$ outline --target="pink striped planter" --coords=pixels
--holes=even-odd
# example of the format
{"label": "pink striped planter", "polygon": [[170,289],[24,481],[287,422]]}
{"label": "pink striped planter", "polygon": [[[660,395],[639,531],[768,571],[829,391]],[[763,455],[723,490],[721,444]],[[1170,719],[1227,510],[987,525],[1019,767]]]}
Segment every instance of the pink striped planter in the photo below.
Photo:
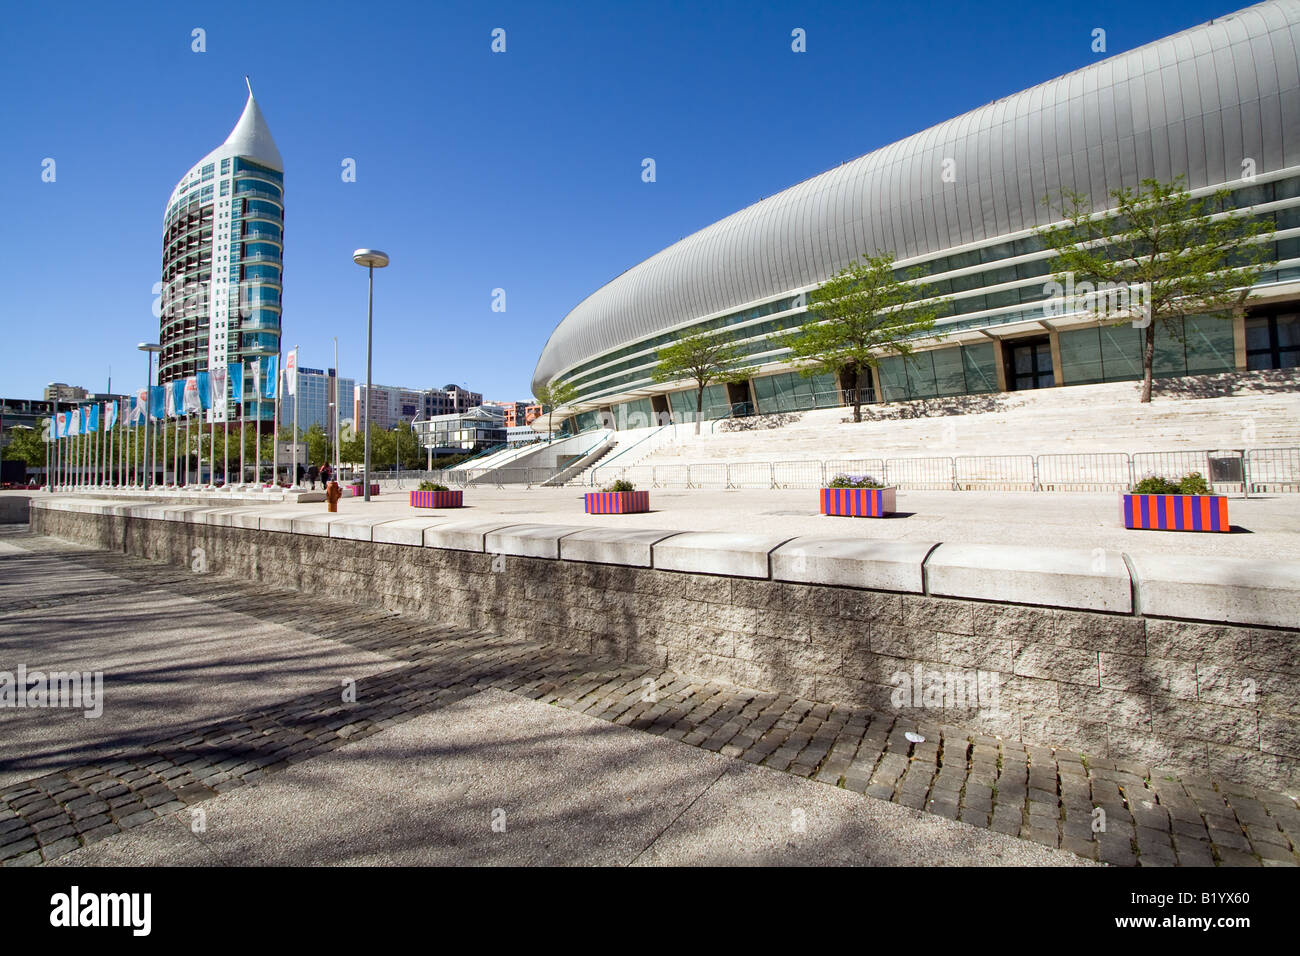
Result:
{"label": "pink striped planter", "polygon": [[[353,497],[364,497],[364,486],[362,482],[356,482],[348,484],[347,489]],[[370,495],[375,496],[380,495],[380,489],[378,483],[371,483],[371,488]]]}
{"label": "pink striped planter", "polygon": [[821,488],[821,513],[828,516],[882,517],[896,511],[896,486],[878,489],[864,488]]}
{"label": "pink striped planter", "polygon": [[647,512],[649,508],[649,491],[632,491],[630,492],[600,492],[584,494],[584,506],[587,514],[621,514]]}
{"label": "pink striped planter", "polygon": [[417,491],[410,491],[410,503],[411,507],[428,508],[458,508],[463,506],[463,490],[433,491]]}

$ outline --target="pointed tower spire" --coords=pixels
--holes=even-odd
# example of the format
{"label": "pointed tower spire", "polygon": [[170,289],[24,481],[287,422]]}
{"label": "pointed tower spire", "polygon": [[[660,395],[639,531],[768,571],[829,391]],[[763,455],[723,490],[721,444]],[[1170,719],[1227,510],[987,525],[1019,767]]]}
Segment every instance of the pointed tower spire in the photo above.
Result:
{"label": "pointed tower spire", "polygon": [[283,163],[268,126],[253,95],[249,78],[245,76],[249,94],[241,117],[219,150],[223,155],[235,155],[244,156],[283,173]]}

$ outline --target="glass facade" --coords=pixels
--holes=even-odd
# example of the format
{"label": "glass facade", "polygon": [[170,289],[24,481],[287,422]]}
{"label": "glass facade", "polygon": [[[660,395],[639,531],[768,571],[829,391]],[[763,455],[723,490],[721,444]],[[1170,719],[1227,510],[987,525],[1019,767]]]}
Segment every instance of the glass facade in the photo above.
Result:
{"label": "glass facade", "polygon": [[[950,298],[934,331],[943,334],[1043,319],[1052,269],[1051,256],[1038,236],[1030,234],[940,256],[897,270],[900,279],[920,275],[930,296]],[[789,357],[781,336],[807,321],[803,295],[791,295],[666,333],[659,333],[590,358],[555,378],[577,385],[579,402],[609,400],[621,406],[628,390],[652,387],[657,350],[689,333],[719,331],[735,344],[749,365],[773,367]],[[1060,330],[1057,356],[1042,340],[1017,351],[1015,340],[1004,340],[1008,388],[1053,385],[1058,374],[1065,385],[1141,378],[1140,331],[1128,326]],[[998,348],[991,342],[917,351],[909,358],[882,358],[878,375],[887,400],[988,393],[998,390]],[[1158,324],[1154,374],[1160,377],[1229,371],[1235,366],[1232,324],[1211,316],[1192,316],[1180,321],[1172,332]],[[1273,202],[1281,207],[1253,214],[1281,233],[1265,244],[1274,262],[1260,275],[1259,286],[1300,279],[1300,236],[1284,234],[1300,227],[1300,176],[1243,186],[1233,189],[1224,208],[1244,208]],[[795,372],[775,369],[752,380],[758,411],[824,407],[836,393],[835,382],[804,379]],[[1250,368],[1295,367],[1295,315],[1248,319],[1248,364]],[[706,418],[730,414],[725,386],[718,386],[706,398]],[[694,398],[683,391],[670,396],[674,412],[687,408],[694,414]]]}

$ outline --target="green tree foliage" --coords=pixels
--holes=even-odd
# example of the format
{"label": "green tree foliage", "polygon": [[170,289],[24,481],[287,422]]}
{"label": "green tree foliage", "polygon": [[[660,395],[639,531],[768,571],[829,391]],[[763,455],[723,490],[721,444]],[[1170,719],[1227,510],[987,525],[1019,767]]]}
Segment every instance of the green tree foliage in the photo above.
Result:
{"label": "green tree foliage", "polygon": [[576,398],[577,392],[576,386],[570,383],[554,382],[547,385],[538,386],[534,391],[535,400],[546,409],[548,426],[548,439],[553,433],[553,415],[556,408],[570,404]]}
{"label": "green tree foliage", "polygon": [[[1058,254],[1053,262],[1055,282],[1079,292],[1085,282],[1099,293],[1083,303],[1101,319],[1127,321],[1144,330],[1142,403],[1150,402],[1155,350],[1155,325],[1159,321],[1176,340],[1182,338],[1178,320],[1187,315],[1211,314],[1227,320],[1238,314],[1272,249],[1258,238],[1272,231],[1273,222],[1251,220],[1249,210],[1233,210],[1230,190],[1224,189],[1199,199],[1193,199],[1178,176],[1171,184],[1145,178],[1138,190],[1124,188],[1111,191],[1115,213],[1093,213],[1085,196],[1067,191],[1061,195],[1061,223],[1037,231],[1047,246]],[[1116,305],[1143,299],[1140,308],[1117,309]]]}
{"label": "green tree foliage", "polygon": [[[806,361],[799,371],[806,376],[830,371],[839,380],[852,379],[854,422],[861,422],[861,403],[870,384],[867,370],[878,370],[880,361],[891,354],[907,358],[913,354],[915,338],[931,333],[936,320],[947,305],[947,300],[934,300],[919,304],[931,294],[924,285],[897,277],[892,254],[886,253],[852,262],[809,295],[808,322],[782,338],[782,344],[789,348],[794,358]],[[906,278],[918,278],[916,272]]]}
{"label": "green tree foliage", "polygon": [[657,350],[658,363],[651,376],[657,382],[664,383],[687,379],[694,383],[696,390],[696,403],[695,434],[700,434],[704,392],[710,384],[744,381],[753,370],[741,366],[742,356],[738,347],[719,335],[693,334]]}
{"label": "green tree foliage", "polygon": [[4,459],[22,461],[29,467],[44,467],[46,454],[46,444],[42,438],[46,420],[39,423],[35,428],[13,427],[6,429],[6,434],[9,440],[0,456]]}

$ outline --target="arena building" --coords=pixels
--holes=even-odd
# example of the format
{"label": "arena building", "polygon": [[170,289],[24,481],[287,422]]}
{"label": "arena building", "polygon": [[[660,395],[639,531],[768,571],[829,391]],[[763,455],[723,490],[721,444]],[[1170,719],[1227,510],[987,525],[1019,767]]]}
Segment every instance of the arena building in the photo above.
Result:
{"label": "arena building", "polygon": [[870,386],[877,401],[1065,386],[1141,378],[1141,330],[1099,323],[1091,313],[1055,314],[1046,305],[1053,263],[1035,231],[1055,218],[1042,199],[1077,190],[1098,210],[1110,207],[1112,189],[1183,176],[1194,197],[1228,188],[1233,206],[1270,220],[1272,252],[1242,317],[1188,316],[1174,335],[1158,328],[1155,375],[1163,377],[1300,366],[1300,0],[1277,0],[1255,6],[1105,60],[977,109],[818,175],[700,230],[628,270],[587,297],[554,329],[537,363],[532,386],[568,381],[578,387],[571,426],[584,431],[611,420],[619,427],[646,425],[668,413],[678,420],[695,416],[695,394],[688,381],[659,386],[651,379],[658,349],[688,333],[709,332],[738,343],[755,373],[746,383],[712,386],[705,395],[706,418],[843,405],[843,385],[828,374],[805,378],[794,368],[779,336],[806,322],[807,294],[856,258],[889,251],[902,275],[918,269],[934,296],[951,299],[930,338],[919,342],[912,360],[884,358]]}

